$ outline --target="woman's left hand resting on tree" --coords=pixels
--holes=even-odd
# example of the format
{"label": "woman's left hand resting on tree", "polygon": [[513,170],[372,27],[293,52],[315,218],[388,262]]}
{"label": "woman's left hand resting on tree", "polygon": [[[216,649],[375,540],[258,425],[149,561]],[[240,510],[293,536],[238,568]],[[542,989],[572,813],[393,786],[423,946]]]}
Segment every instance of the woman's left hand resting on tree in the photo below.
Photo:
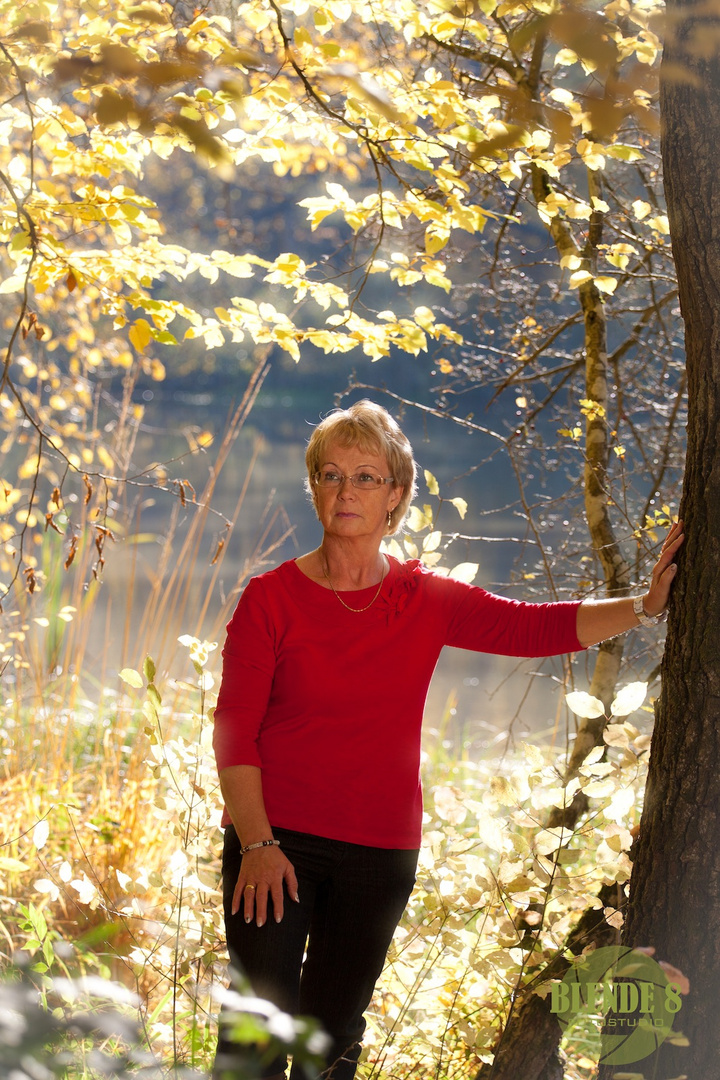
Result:
{"label": "woman's left hand resting on tree", "polygon": [[[577,620],[577,635],[583,647],[588,647],[632,629],[638,625],[638,618],[633,609],[633,596],[598,600],[585,600],[578,609]],[[663,544],[660,555],[652,572],[650,586],[643,598],[644,614],[651,617],[660,615],[666,610],[672,585],[677,569],[674,558],[684,539],[683,522],[678,520],[671,528]]]}

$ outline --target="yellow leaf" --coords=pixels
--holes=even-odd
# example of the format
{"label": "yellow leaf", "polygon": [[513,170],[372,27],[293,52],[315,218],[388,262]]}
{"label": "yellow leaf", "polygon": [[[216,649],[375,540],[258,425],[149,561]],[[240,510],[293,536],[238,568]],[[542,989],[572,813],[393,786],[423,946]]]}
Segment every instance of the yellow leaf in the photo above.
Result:
{"label": "yellow leaf", "polygon": [[585,692],[572,692],[565,695],[568,706],[574,713],[582,718],[597,718],[605,715],[605,708],[602,702],[598,699]]}
{"label": "yellow leaf", "polygon": [[611,715],[617,717],[624,717],[636,710],[643,704],[647,693],[647,682],[634,682],[627,685],[620,690],[611,705]]}
{"label": "yellow leaf", "polygon": [[410,531],[415,532],[419,532],[432,524],[432,514],[424,511],[416,506],[412,506],[409,511],[407,517],[407,526]]}
{"label": "yellow leaf", "polygon": [[124,668],[118,673],[123,682],[135,688],[141,688],[143,684],[142,676],[135,669],[129,668]]}
{"label": "yellow leaf", "polygon": [[632,204],[633,211],[637,220],[643,220],[651,212],[652,208],[650,204],[639,199],[637,199]]}
{"label": "yellow leaf", "polygon": [[669,223],[667,215],[661,214],[649,219],[647,223],[650,227],[664,235],[669,235]]}
{"label": "yellow leaf", "polygon": [[424,474],[426,485],[430,493],[434,495],[439,495],[439,487],[436,477],[428,470],[424,470]]}
{"label": "yellow leaf", "polygon": [[111,472],[114,468],[114,462],[109,452],[101,443],[97,448],[98,457],[105,468]]}
{"label": "yellow leaf", "polygon": [[617,287],[618,283],[617,279],[609,276],[601,276],[594,278],[594,282],[599,291],[608,294],[612,294]]}
{"label": "yellow leaf", "polygon": [[433,255],[445,247],[448,241],[450,233],[449,227],[443,223],[432,223],[426,231],[425,238],[425,250],[428,255]]}
{"label": "yellow leaf", "polygon": [[450,570],[449,575],[452,578],[470,584],[475,578],[479,569],[479,564],[470,562],[463,562],[455,566]]}
{"label": "yellow leaf", "polygon": [[0,856],[0,871],[15,873],[22,872],[30,869],[29,865],[19,860],[9,856]]}
{"label": "yellow leaf", "polygon": [[442,531],[437,530],[428,534],[423,540],[422,549],[424,553],[434,552],[439,546],[442,540]]}
{"label": "yellow leaf", "polygon": [[128,336],[135,349],[139,352],[143,352],[152,339],[152,331],[150,326],[145,319],[138,319],[130,328],[128,332]]}

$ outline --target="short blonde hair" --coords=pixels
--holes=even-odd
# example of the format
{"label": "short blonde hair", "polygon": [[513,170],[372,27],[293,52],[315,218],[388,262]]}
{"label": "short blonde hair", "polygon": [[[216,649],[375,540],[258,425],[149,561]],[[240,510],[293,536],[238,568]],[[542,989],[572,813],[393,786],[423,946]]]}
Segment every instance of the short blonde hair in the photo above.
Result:
{"label": "short blonde hair", "polygon": [[396,486],[401,486],[403,490],[399,503],[392,511],[385,535],[392,535],[400,530],[409,506],[417,492],[416,479],[417,468],[409,441],[393,417],[381,406],[365,398],[346,409],[336,409],[322,420],[313,431],[306,450],[307,475],[306,488],[314,499],[316,494],[314,477],[319,470],[327,445],[336,440],[343,448],[359,447],[385,456]]}

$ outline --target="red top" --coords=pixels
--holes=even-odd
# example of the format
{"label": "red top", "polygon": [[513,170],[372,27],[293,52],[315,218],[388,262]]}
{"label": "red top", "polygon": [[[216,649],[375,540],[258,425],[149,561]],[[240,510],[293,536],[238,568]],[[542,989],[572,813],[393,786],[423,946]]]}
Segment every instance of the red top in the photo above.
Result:
{"label": "red top", "polygon": [[[230,621],[223,656],[223,674],[215,715],[214,746],[219,770],[244,763],[261,767],[265,805],[271,825],[359,844],[388,848],[417,848],[420,842],[422,797],[419,774],[421,721],[428,686],[442,646],[449,645],[487,653],[532,657],[577,651],[576,614],[580,601],[534,604],[507,599],[429,571],[417,559],[402,563],[390,557],[390,568],[376,601],[364,613],[349,612],[332,592],[305,576],[293,560],[250,580]],[[378,586],[341,594],[350,607],[361,608],[370,602]]]}

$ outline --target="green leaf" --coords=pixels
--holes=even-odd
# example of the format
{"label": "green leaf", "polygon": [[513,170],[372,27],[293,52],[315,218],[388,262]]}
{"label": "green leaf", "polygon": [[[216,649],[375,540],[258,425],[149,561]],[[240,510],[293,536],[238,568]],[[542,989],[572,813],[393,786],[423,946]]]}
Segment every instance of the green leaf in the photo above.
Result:
{"label": "green leaf", "polygon": [[157,710],[151,701],[147,699],[142,703],[142,710],[143,714],[151,726],[145,732],[150,736],[154,736],[154,726],[157,721]]}
{"label": "green leaf", "polygon": [[143,673],[147,683],[153,683],[156,672],[156,667],[151,657],[147,656],[145,659],[143,667]]}
{"label": "green leaf", "polygon": [[158,691],[156,687],[152,682],[147,687],[147,692],[148,696],[153,704],[157,707],[161,706],[162,701],[161,696]]}

